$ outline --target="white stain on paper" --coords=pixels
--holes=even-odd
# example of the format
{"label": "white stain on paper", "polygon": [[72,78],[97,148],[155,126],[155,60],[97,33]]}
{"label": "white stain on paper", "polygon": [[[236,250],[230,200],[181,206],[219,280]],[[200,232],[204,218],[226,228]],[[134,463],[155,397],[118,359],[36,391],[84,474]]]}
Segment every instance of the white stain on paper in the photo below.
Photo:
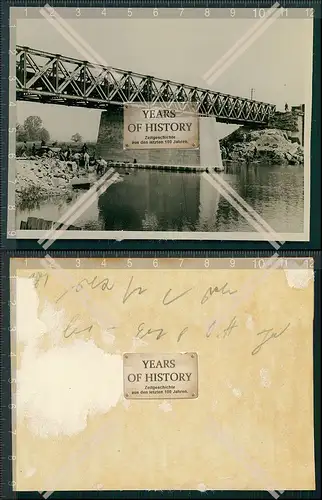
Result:
{"label": "white stain on paper", "polygon": [[32,477],[36,472],[36,468],[32,467],[30,467],[30,468],[26,470],[24,475],[26,479],[27,478]]}
{"label": "white stain on paper", "polygon": [[[20,367],[16,374],[17,382],[17,419],[26,419],[28,427],[34,434],[43,437],[66,435],[70,436],[83,431],[86,427],[88,418],[97,414],[102,414],[108,411],[117,404],[122,395],[123,383],[122,373],[123,367],[121,355],[109,354],[98,348],[92,340],[88,341],[77,339],[67,344],[56,345],[47,351],[41,350],[38,345],[41,337],[53,330],[50,326],[50,308],[45,308],[45,312],[41,315],[42,321],[38,319],[38,311],[39,301],[37,293],[31,280],[27,278],[17,278],[17,338],[26,345],[22,357]],[[60,316],[52,315],[52,326],[57,328],[54,338],[56,343],[62,334]]]}
{"label": "white stain on paper", "polygon": [[50,302],[46,301],[44,304],[42,311],[38,315],[40,320],[45,324],[46,330],[45,332],[48,340],[50,341],[50,345],[53,347],[62,343],[63,341],[62,331],[66,322],[65,314],[64,310],[57,310]]}
{"label": "white stain on paper", "polygon": [[102,490],[104,489],[104,485],[101,483],[97,483],[99,484],[94,485],[93,489],[96,490]]}
{"label": "white stain on paper", "polygon": [[232,390],[232,394],[233,393],[235,397],[240,398],[242,395],[242,391],[238,388],[234,388],[230,382],[228,381],[227,383],[228,387]]}
{"label": "white stain on paper", "polygon": [[32,280],[28,278],[21,278],[17,277],[16,282],[16,341],[24,344],[30,348],[37,346],[38,341],[47,330],[45,323],[38,319],[38,313],[39,299]]}
{"label": "white stain on paper", "polygon": [[288,284],[291,288],[302,289],[307,287],[310,282],[310,281],[314,279],[314,271],[311,269],[284,269],[286,276]]}
{"label": "white stain on paper", "polygon": [[147,342],[137,337],[133,337],[132,340],[132,349],[133,353],[138,347],[140,347],[138,348],[149,345],[148,344]]}
{"label": "white stain on paper", "polygon": [[267,388],[270,387],[271,383],[269,372],[267,369],[263,368],[260,370],[260,374],[261,384],[262,386]]}
{"label": "white stain on paper", "polygon": [[216,401],[213,401],[212,406],[212,411],[216,411],[217,409],[218,404],[218,400],[214,400]]}
{"label": "white stain on paper", "polygon": [[164,401],[160,404],[159,405],[159,409],[165,412],[169,412],[172,411],[172,407],[171,403],[167,402],[168,401]]}
{"label": "white stain on paper", "polygon": [[108,330],[106,330],[102,332],[102,336],[103,342],[109,345],[115,344],[114,343],[116,338],[115,335]]}
{"label": "white stain on paper", "polygon": [[130,400],[126,399],[127,398],[122,397],[122,404],[127,411],[130,408],[131,404]]}
{"label": "white stain on paper", "polygon": [[242,394],[241,390],[237,388],[233,388],[232,391],[235,397],[239,398],[243,395]]}
{"label": "white stain on paper", "polygon": [[197,490],[201,492],[206,492],[208,488],[207,487],[204,483],[199,483],[197,486]]}
{"label": "white stain on paper", "polygon": [[252,330],[254,329],[254,324],[253,317],[250,315],[249,314],[246,321],[246,325],[247,329]]}

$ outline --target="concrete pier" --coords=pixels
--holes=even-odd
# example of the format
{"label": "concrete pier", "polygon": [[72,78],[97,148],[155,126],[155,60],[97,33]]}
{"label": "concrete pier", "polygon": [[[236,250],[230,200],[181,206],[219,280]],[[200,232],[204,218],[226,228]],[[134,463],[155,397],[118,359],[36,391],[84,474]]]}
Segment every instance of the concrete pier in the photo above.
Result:
{"label": "concrete pier", "polygon": [[223,167],[222,160],[219,139],[217,128],[217,123],[215,117],[200,117],[199,120],[200,144],[200,166],[215,166],[221,168]]}
{"label": "concrete pier", "polygon": [[100,122],[97,144],[97,154],[108,160],[125,162],[123,161],[133,162],[134,158],[138,163],[142,164],[175,165],[182,165],[191,166],[200,164],[200,159],[199,150],[162,149],[144,150],[123,150],[123,107],[110,105],[107,110],[102,112]]}
{"label": "concrete pier", "polygon": [[294,115],[296,122],[297,131],[293,132],[292,133],[292,137],[296,137],[297,138],[300,145],[304,146],[305,126],[305,104],[298,106],[293,106],[292,109],[292,114]]}
{"label": "concrete pier", "polygon": [[304,146],[305,126],[305,105],[304,104],[297,106],[292,106],[291,111],[281,112],[276,112],[273,117],[269,120],[268,127],[270,128],[274,128],[286,131],[289,138],[295,142],[299,143],[302,146]]}

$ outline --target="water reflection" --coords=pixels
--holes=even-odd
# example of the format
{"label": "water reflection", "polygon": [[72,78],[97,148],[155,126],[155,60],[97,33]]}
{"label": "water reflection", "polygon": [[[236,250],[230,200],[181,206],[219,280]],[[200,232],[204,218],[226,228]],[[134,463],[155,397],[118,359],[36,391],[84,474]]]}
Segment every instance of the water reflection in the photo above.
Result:
{"label": "water reflection", "polygon": [[220,199],[220,195],[219,191],[215,189],[213,185],[202,175],[200,178],[200,186],[199,209],[199,219],[197,228],[197,231],[214,231],[216,226],[217,214]]}
{"label": "water reflection", "polygon": [[[288,166],[272,165],[268,166],[258,165],[232,165],[227,165],[223,177],[228,184],[276,231],[290,233],[303,231],[304,211],[304,170],[302,166]],[[239,213],[222,197],[217,215],[216,226],[216,231],[235,231],[237,226],[239,230],[246,231],[253,230]]]}
{"label": "water reflection", "polygon": [[183,175],[169,172],[136,170],[131,172],[129,176],[125,176],[124,181],[119,185],[112,186],[100,197],[98,205],[100,214],[104,220],[104,227],[113,230],[144,230],[187,231],[194,230],[194,226],[198,217],[199,187],[199,175],[194,173]]}
{"label": "water reflection", "polygon": [[[229,202],[199,173],[184,173],[144,170],[132,170],[128,172],[121,170],[123,181],[111,186],[103,193],[93,197],[92,202],[73,224],[88,230],[161,231],[255,231]],[[304,183],[303,166],[293,166],[233,165],[226,165],[225,172],[221,176],[276,232],[303,232]],[[32,216],[56,222],[85,191],[74,193],[70,200],[48,200],[36,207],[30,207],[17,213],[17,227],[20,227],[20,221]]]}

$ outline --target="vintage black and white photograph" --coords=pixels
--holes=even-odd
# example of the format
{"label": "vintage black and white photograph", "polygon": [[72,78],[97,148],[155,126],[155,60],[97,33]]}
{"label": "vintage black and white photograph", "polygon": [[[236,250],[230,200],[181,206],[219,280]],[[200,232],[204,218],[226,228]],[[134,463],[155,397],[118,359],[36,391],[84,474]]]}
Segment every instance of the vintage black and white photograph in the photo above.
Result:
{"label": "vintage black and white photograph", "polygon": [[151,239],[309,241],[310,140],[311,119],[313,20],[304,9],[292,9],[270,8],[256,13],[256,9],[224,9],[213,16],[207,10],[193,14],[193,9],[169,9],[163,14],[161,8],[156,14],[144,9],[123,9],[119,16],[111,9],[91,9],[47,8],[11,8],[11,34],[10,77],[9,194],[8,228],[19,238],[37,238],[52,228],[65,227],[62,238]]}

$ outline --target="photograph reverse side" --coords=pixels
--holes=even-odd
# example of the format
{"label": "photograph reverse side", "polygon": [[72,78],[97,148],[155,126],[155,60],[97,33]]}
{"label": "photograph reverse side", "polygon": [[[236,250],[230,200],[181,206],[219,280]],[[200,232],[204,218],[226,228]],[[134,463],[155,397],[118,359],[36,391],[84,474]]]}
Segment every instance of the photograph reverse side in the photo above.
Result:
{"label": "photograph reverse side", "polygon": [[310,154],[312,74],[313,20],[304,14],[301,18],[285,18],[279,8],[267,9],[265,18],[255,18],[251,8],[248,16],[197,18],[180,16],[151,18],[112,18],[90,15],[90,9],[82,9],[82,17],[70,16],[70,8],[55,10],[47,6],[41,9],[28,9],[28,16],[22,16],[24,9],[11,8],[11,32],[10,81],[9,187],[8,234],[18,238],[40,238],[50,232],[51,238],[84,239],[154,239],[308,241],[310,208]]}

